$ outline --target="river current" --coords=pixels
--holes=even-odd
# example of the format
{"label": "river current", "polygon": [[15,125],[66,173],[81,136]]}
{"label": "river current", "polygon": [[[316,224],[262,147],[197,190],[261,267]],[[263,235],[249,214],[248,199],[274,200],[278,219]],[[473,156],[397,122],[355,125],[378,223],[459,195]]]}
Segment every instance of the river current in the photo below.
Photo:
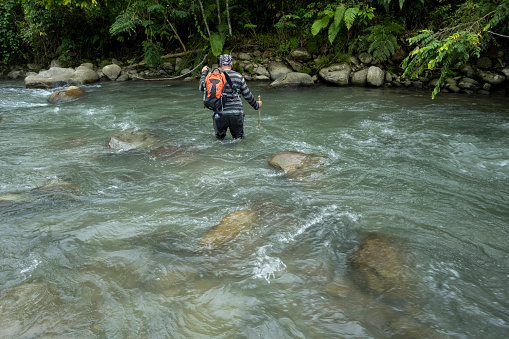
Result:
{"label": "river current", "polygon": [[[88,94],[76,101],[54,105],[47,101],[53,90],[27,89],[18,81],[0,81],[0,333],[2,338],[388,338],[505,338],[509,332],[509,98],[502,96],[472,96],[442,93],[434,101],[426,90],[322,87],[268,90],[265,83],[248,83],[254,95],[262,97],[261,124],[257,129],[258,115],[244,100],[246,139],[217,141],[213,135],[211,111],[204,109],[197,82],[103,82],[82,87]],[[361,285],[356,279],[350,260],[367,233],[397,239],[399,253],[413,263],[409,268],[416,281],[412,295],[388,296]],[[202,249],[198,243],[227,214],[244,209],[256,209],[259,216],[252,226],[218,249]],[[161,143],[174,152],[156,153],[143,149],[112,153],[107,144],[111,134],[129,129],[155,131]],[[276,153],[287,150],[319,155],[324,160],[319,169],[305,177],[290,177],[270,166],[267,160]]]}

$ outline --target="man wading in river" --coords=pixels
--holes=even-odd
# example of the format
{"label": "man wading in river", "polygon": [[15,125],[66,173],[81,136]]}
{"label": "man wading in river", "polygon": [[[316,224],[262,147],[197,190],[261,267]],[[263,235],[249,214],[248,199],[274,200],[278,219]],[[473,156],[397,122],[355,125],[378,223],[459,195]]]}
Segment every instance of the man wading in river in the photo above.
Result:
{"label": "man wading in river", "polygon": [[[243,138],[244,134],[243,130],[244,114],[242,102],[239,94],[241,94],[248,103],[257,111],[262,105],[262,101],[257,101],[249,89],[243,76],[237,72],[232,70],[233,60],[231,55],[227,54],[223,54],[219,56],[219,63],[220,69],[225,71],[229,77],[231,81],[227,81],[224,86],[223,95],[226,96],[226,102],[222,108],[213,114],[213,125],[215,132],[216,138],[224,140],[228,127],[233,138]],[[208,66],[203,66],[199,86],[199,91],[206,91],[206,87],[205,80],[208,74],[211,70]]]}

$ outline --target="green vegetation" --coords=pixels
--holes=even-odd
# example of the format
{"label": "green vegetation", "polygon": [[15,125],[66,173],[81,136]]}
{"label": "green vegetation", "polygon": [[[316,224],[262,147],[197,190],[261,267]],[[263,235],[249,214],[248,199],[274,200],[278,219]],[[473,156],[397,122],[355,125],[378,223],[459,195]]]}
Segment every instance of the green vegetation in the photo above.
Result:
{"label": "green vegetation", "polygon": [[38,63],[45,66],[54,58],[71,66],[83,60],[100,61],[109,58],[127,60],[131,63],[143,61],[152,67],[162,63],[162,56],[173,53],[199,50],[203,52],[189,55],[200,60],[208,52],[216,56],[225,50],[240,51],[248,46],[271,51],[273,55],[285,57],[297,47],[305,47],[311,52],[331,60],[343,59],[353,53],[368,52],[377,62],[386,63],[401,47],[410,52],[402,64],[405,77],[417,77],[423,74],[436,73],[440,78],[432,97],[440,91],[440,82],[455,69],[494,46],[507,46],[509,31],[509,0],[344,0],[324,1],[284,0],[280,1],[254,0],[130,0],[3,0],[0,4],[0,62],[7,64]]}

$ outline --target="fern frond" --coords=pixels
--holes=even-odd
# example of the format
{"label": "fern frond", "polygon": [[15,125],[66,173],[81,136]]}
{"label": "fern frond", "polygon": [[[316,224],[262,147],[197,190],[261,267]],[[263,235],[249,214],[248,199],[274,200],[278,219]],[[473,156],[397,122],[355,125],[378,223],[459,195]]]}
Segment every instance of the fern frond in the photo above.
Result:
{"label": "fern frond", "polygon": [[344,4],[340,4],[337,8],[335,12],[334,19],[334,24],[339,27],[340,24],[343,19],[345,14],[346,8]]}
{"label": "fern frond", "polygon": [[341,27],[340,26],[335,24],[335,22],[334,22],[330,25],[328,33],[328,38],[331,44],[332,44],[340,30]]}
{"label": "fern frond", "polygon": [[147,8],[147,11],[150,12],[164,12],[164,7],[162,5],[156,4],[158,5],[152,5]]}
{"label": "fern frond", "polygon": [[110,33],[114,36],[123,33],[128,33],[129,35],[135,31],[136,26],[141,24],[141,21],[132,8],[128,8],[128,9],[119,15],[117,17],[115,21],[110,28]]}
{"label": "fern frond", "polygon": [[320,31],[321,29],[325,28],[328,24],[330,20],[330,17],[327,15],[322,18],[323,19],[316,20],[313,24],[311,28],[311,32],[313,35],[317,35]]}
{"label": "fern frond", "polygon": [[352,27],[356,17],[360,9],[357,7],[353,7],[346,9],[346,10],[344,14],[344,19],[348,30]]}

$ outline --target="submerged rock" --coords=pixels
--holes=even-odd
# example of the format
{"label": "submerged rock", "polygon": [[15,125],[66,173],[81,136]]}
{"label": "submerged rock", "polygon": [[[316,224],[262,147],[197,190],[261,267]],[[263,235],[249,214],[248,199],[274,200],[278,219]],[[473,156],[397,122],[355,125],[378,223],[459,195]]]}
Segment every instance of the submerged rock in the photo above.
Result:
{"label": "submerged rock", "polygon": [[108,144],[109,148],[114,152],[119,152],[126,151],[134,149],[142,149],[149,148],[155,146],[158,142],[157,137],[151,132],[147,130],[138,130],[130,129],[124,131],[115,133],[110,136]]}
{"label": "submerged rock", "polygon": [[44,283],[26,283],[14,287],[0,295],[0,327],[3,338],[31,338],[45,336],[53,330],[58,318],[59,309],[62,303],[59,295],[51,285]]}
{"label": "submerged rock", "polygon": [[401,299],[406,299],[411,295],[416,283],[416,278],[411,271],[408,258],[405,257],[402,250],[397,244],[395,240],[383,235],[375,234],[368,234],[363,238],[359,249],[352,256],[350,262],[356,272],[362,285],[375,292],[392,298]]}
{"label": "submerged rock", "polygon": [[86,91],[76,86],[70,86],[63,90],[52,93],[48,100],[51,103],[59,103],[72,101],[77,99],[85,95]]}
{"label": "submerged rock", "polygon": [[186,155],[187,147],[182,146],[178,146],[168,145],[167,146],[163,146],[153,150],[149,152],[150,156],[154,157],[155,158],[161,158],[178,157]]}
{"label": "submerged rock", "polygon": [[257,220],[258,214],[256,210],[252,209],[243,209],[228,214],[222,219],[220,223],[213,227],[212,230],[207,233],[200,243],[200,245],[220,245],[232,240],[240,233],[250,228],[253,223]]}
{"label": "submerged rock", "polygon": [[47,181],[44,185],[37,188],[34,190],[49,191],[75,191],[77,187],[73,185],[64,180],[63,180],[55,178]]}
{"label": "submerged rock", "polygon": [[276,154],[272,156],[269,160],[270,164],[277,169],[285,171],[288,175],[293,176],[304,174],[315,171],[320,169],[321,159],[319,156],[312,154],[308,154],[292,151],[284,151]]}
{"label": "submerged rock", "polygon": [[0,204],[5,203],[21,203],[27,201],[27,197],[24,195],[20,193],[8,193],[6,194],[0,195]]}
{"label": "submerged rock", "polygon": [[199,272],[196,268],[189,266],[178,266],[173,264],[171,265],[159,267],[160,273],[155,281],[154,288],[157,293],[161,293],[166,297],[173,297],[185,294],[187,284],[196,280],[199,276]]}
{"label": "submerged rock", "polygon": [[73,193],[77,191],[77,188],[73,185],[63,180],[57,179],[49,179],[44,185],[37,187],[33,189],[29,192],[16,192],[4,194],[0,195],[0,205],[12,205],[12,206],[25,203],[35,203],[40,202],[40,198],[56,197],[65,195],[69,193]]}

